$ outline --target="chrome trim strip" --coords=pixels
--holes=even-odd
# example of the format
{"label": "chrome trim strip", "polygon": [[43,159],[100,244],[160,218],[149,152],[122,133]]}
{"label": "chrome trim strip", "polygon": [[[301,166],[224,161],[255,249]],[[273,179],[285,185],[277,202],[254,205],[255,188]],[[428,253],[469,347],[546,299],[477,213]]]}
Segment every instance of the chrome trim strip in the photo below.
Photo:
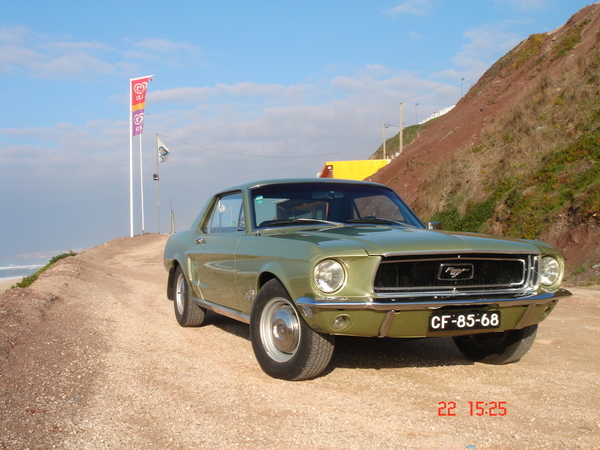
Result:
{"label": "chrome trim strip", "polygon": [[537,289],[533,287],[521,288],[508,288],[493,290],[476,289],[480,286],[475,286],[473,290],[463,289],[448,289],[440,290],[436,289],[415,291],[393,292],[383,292],[378,289],[374,289],[376,298],[421,298],[456,297],[479,297],[490,298],[493,296],[511,296],[512,298],[536,295]]}
{"label": "chrome trim strip", "polygon": [[446,285],[433,287],[428,289],[421,286],[410,288],[405,288],[401,290],[395,287],[389,288],[375,288],[373,289],[377,296],[383,298],[390,298],[413,297],[421,296],[426,297],[457,295],[467,296],[488,295],[498,295],[517,294],[536,293],[536,288],[527,286],[525,287],[516,287],[502,286],[502,289],[491,289],[485,290],[484,288],[490,288],[499,287],[496,285],[479,285],[454,287]]}
{"label": "chrome trim strip", "polygon": [[553,293],[549,292],[535,295],[507,298],[477,298],[473,299],[465,298],[443,298],[431,297],[426,300],[388,303],[381,303],[374,301],[361,301],[357,302],[343,301],[334,302],[318,301],[312,298],[306,297],[301,297],[296,300],[296,305],[326,310],[362,310],[385,311],[399,311],[434,310],[450,306],[463,306],[467,307],[492,305],[498,308],[517,306],[541,305],[553,302],[560,298],[572,295],[571,292],[564,289],[560,289]]}
{"label": "chrome trim strip", "polygon": [[450,250],[438,251],[434,250],[426,251],[404,252],[395,252],[383,253],[381,256],[385,258],[399,256],[404,256],[435,255],[446,255],[451,254],[466,255],[463,257],[467,257],[472,254],[498,254],[511,255],[520,254],[536,256],[541,256],[541,252],[522,250],[511,251],[501,250],[482,250],[460,249]]}
{"label": "chrome trim strip", "polygon": [[193,298],[195,302],[201,307],[215,312],[219,314],[247,324],[251,323],[250,322],[250,316],[239,311],[216,304],[207,300],[200,299],[194,295]]}

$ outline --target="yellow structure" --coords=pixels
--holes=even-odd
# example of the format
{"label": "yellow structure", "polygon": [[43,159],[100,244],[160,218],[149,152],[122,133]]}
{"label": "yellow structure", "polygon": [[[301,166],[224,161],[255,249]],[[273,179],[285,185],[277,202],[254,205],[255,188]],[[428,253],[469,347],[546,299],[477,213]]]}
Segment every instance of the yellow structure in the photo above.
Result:
{"label": "yellow structure", "polygon": [[389,160],[385,159],[375,159],[371,160],[364,160],[344,161],[326,162],[325,166],[318,176],[321,178],[331,178],[344,179],[363,180],[370,176],[389,163]]}

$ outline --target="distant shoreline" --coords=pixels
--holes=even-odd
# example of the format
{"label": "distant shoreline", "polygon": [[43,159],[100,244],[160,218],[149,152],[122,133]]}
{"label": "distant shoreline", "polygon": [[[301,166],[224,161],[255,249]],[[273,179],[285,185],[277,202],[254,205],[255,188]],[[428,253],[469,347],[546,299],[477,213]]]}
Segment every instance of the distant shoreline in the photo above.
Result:
{"label": "distant shoreline", "polygon": [[4,293],[7,290],[12,286],[17,284],[17,283],[21,281],[21,278],[17,278],[9,280],[1,281],[0,282],[0,294]]}

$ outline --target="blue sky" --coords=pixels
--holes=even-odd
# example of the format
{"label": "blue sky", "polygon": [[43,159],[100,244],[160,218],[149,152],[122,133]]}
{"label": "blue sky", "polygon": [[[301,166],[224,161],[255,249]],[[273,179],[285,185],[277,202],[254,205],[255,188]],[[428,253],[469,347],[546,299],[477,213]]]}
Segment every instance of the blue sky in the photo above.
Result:
{"label": "blue sky", "polygon": [[[220,189],[250,180],[279,177],[314,177],[327,160],[366,159],[380,146],[382,122],[392,124],[388,137],[398,132],[398,103],[403,101],[405,127],[455,103],[491,64],[531,34],[554,30],[591,0],[462,0],[178,1],[58,1],[0,0],[0,183],[3,193],[0,202],[0,256],[37,252],[87,248],[129,234],[129,79],[154,74],[147,93],[145,127],[142,137],[145,231],[158,232],[155,173],[157,133],[172,154],[160,167],[161,233],[169,230],[169,207],[172,203],[178,230],[188,227],[211,194]],[[134,139],[134,231],[141,232],[139,139]]]}

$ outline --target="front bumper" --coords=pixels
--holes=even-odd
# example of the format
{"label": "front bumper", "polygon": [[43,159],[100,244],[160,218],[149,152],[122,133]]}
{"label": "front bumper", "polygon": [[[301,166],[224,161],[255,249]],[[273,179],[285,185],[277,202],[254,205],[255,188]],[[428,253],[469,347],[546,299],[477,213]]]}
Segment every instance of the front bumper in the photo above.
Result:
{"label": "front bumper", "polygon": [[453,306],[482,306],[493,305],[498,308],[513,306],[528,306],[532,304],[542,304],[549,303],[559,298],[573,295],[569,290],[560,289],[556,291],[532,295],[513,296],[494,296],[484,297],[478,296],[444,297],[440,296],[432,297],[417,297],[380,299],[376,298],[371,301],[360,301],[356,302],[335,298],[324,300],[318,300],[308,297],[301,297],[295,302],[300,308],[307,307],[328,310],[361,310],[390,311],[433,310]]}
{"label": "front bumper", "polygon": [[[519,329],[542,321],[548,316],[560,298],[572,295],[569,291],[562,289],[552,292],[521,296],[459,297],[436,297],[387,299],[376,299],[356,302],[339,299],[318,300],[307,297],[301,297],[296,302],[306,321],[314,330],[324,333],[343,335],[409,338],[439,336],[452,336],[485,332],[487,330],[453,331],[433,332],[428,329],[429,317],[432,311],[443,309],[451,309],[455,311],[489,311],[498,310],[502,311],[502,320],[501,327],[494,331],[503,331],[511,329]],[[340,321],[340,316],[344,317],[345,326],[337,329],[333,324]]]}

